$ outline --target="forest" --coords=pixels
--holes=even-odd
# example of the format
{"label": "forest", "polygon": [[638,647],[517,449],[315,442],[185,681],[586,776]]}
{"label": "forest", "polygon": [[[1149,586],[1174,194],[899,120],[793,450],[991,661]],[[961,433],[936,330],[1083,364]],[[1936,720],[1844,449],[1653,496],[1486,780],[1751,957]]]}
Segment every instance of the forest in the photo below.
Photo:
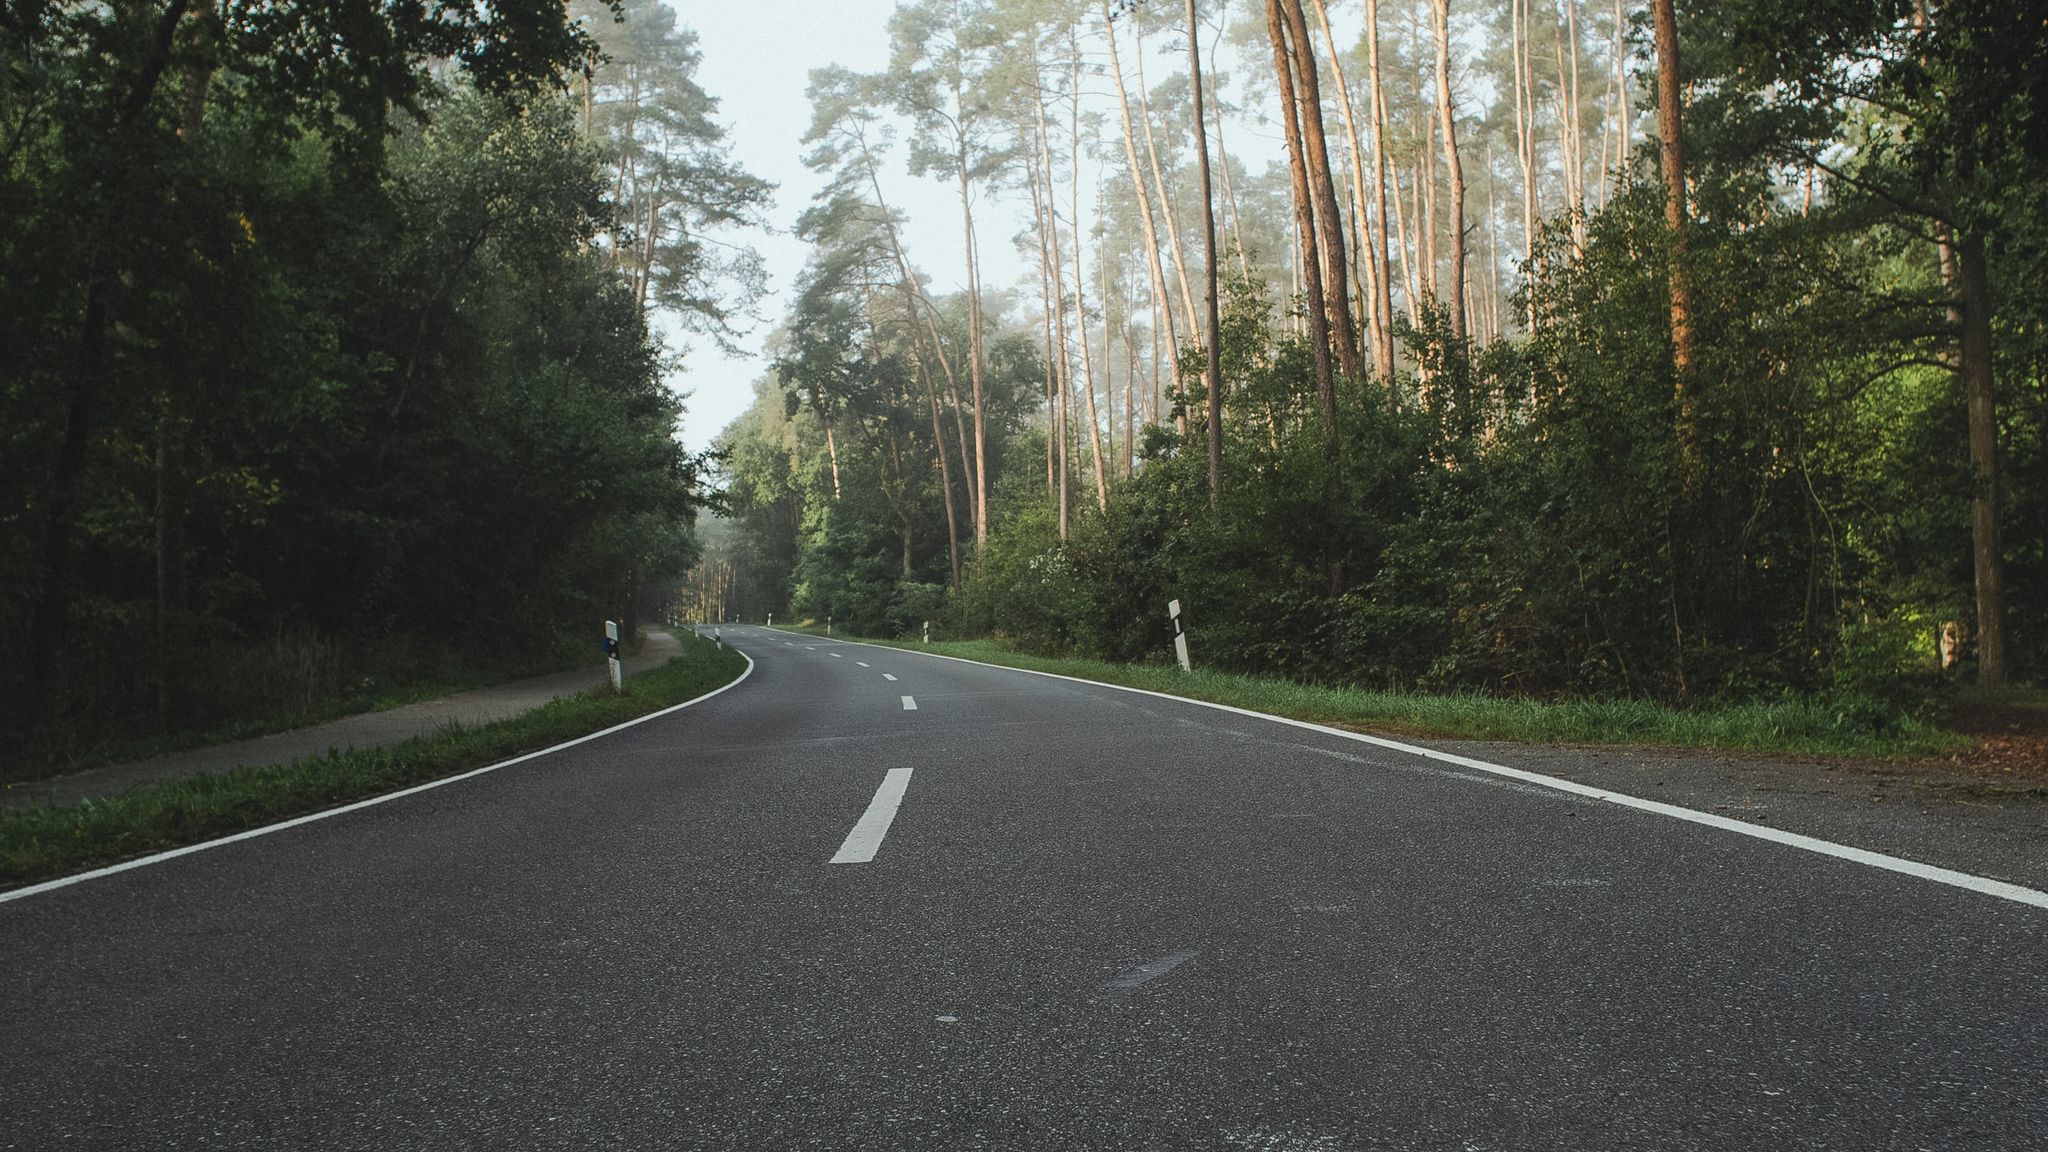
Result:
{"label": "forest", "polygon": [[29,0],[0,7],[0,637],[0,766],[71,762],[131,742],[286,716],[398,686],[596,660],[599,619],[633,620],[662,605],[695,555],[693,519],[708,497],[704,462],[675,438],[681,403],[666,379],[678,355],[649,322],[656,307],[715,340],[760,278],[747,249],[706,245],[706,235],[756,226],[770,189],[734,160],[696,74],[696,40],[661,4],[191,1],[106,4]]}
{"label": "forest", "polygon": [[[1168,661],[1168,601],[1181,601],[1197,664],[1324,683],[1551,698],[1639,698],[1680,704],[1810,696],[1878,727],[1933,706],[1952,685],[2025,682],[2047,663],[2048,407],[2048,24],[2038,6],[1977,0],[1858,0],[1808,5],[1719,0],[908,0],[894,8],[886,69],[814,71],[806,161],[826,182],[799,226],[812,254],[751,409],[723,432],[714,458],[724,509],[682,594],[698,617],[829,621],[845,635],[993,637],[1032,653]],[[920,264],[884,175],[928,178],[956,201],[964,266]],[[1029,271],[1012,284],[985,274],[1004,244]]]}

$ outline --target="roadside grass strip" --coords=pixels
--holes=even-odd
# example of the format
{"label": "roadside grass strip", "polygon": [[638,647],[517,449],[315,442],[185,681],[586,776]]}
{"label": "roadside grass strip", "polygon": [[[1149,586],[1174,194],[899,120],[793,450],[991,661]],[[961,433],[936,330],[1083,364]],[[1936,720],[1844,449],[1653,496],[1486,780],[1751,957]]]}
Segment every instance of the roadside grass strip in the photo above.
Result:
{"label": "roadside grass strip", "polygon": [[[683,652],[664,665],[632,676],[617,695],[606,686],[558,699],[516,717],[477,727],[448,726],[434,733],[380,748],[338,751],[277,766],[243,768],[166,781],[144,789],[64,807],[39,807],[0,811],[0,883],[21,883],[59,875],[64,879],[0,892],[1,902],[167,858],[154,853],[185,854],[339,814],[529,760],[693,704],[739,683],[752,672],[752,661],[734,648],[719,649],[712,640],[682,634]],[[65,876],[114,861],[111,867]]]}

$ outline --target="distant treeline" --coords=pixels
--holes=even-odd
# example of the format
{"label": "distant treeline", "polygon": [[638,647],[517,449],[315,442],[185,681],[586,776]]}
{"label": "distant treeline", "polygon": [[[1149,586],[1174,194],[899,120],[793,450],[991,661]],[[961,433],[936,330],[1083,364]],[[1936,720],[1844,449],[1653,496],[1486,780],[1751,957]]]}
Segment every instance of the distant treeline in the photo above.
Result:
{"label": "distant treeline", "polygon": [[[1177,6],[918,2],[899,5],[887,71],[816,73],[812,164],[832,181],[803,227],[816,248],[776,371],[722,443],[737,532],[714,549],[738,576],[718,587],[749,616],[829,616],[851,631],[996,634],[1037,650],[1163,660],[1168,599],[1180,599],[1202,663],[1345,683],[1689,700],[1813,693],[1840,702],[1845,722],[1884,724],[1946,681],[2039,676],[2048,659],[2048,135],[2048,29],[2017,5],[1544,4],[1319,3],[1290,0],[1204,4],[1192,30]],[[891,111],[914,124],[909,167],[959,189],[968,250],[990,195],[1028,206],[1036,226],[1018,241],[1039,276],[1036,309],[984,292],[970,266],[957,296],[930,291],[883,196]],[[1147,36],[1176,53],[1226,37],[1264,71],[1237,94],[1285,135],[1277,164],[1224,150],[1243,125],[1221,86],[1208,100],[1212,180],[1204,192],[1188,71],[1134,84]],[[1204,275],[1220,280],[1220,326],[1207,325]],[[1212,405],[1206,345],[1221,353]]]}

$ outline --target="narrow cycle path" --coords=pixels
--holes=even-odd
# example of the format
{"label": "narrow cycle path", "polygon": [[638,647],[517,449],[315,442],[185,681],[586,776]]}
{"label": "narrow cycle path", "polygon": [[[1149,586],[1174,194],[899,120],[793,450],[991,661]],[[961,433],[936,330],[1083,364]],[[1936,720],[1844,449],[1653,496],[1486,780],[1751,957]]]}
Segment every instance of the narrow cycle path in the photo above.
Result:
{"label": "narrow cycle path", "polygon": [[[432,733],[453,723],[472,727],[517,716],[565,695],[572,695],[606,682],[607,673],[602,664],[469,690],[393,708],[347,716],[329,722],[229,743],[206,746],[123,764],[105,766],[0,788],[0,807],[22,808],[40,805],[71,805],[92,798],[114,795],[166,780],[241,767],[279,765],[341,749],[382,747]],[[666,662],[680,652],[680,642],[664,629],[644,628],[641,649],[621,661],[628,676]]]}
{"label": "narrow cycle path", "polygon": [[1030,674],[767,630],[725,628],[757,666],[739,689],[621,732],[418,797],[0,905],[0,963],[13,976],[0,1022],[1,1147],[1693,1149],[2048,1148],[2048,909],[1269,721]]}

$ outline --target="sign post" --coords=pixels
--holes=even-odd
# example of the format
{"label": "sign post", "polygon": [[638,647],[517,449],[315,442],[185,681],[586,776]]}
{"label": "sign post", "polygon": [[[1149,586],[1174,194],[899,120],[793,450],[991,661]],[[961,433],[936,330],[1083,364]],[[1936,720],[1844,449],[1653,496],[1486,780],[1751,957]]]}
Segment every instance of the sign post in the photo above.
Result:
{"label": "sign post", "polygon": [[1178,598],[1169,602],[1169,617],[1174,629],[1174,648],[1178,663],[1183,672],[1192,671],[1187,642],[1181,618],[1181,606]]}
{"label": "sign post", "polygon": [[607,620],[605,624],[605,637],[604,648],[606,655],[610,683],[615,692],[622,692],[622,666],[620,660],[619,624],[615,621]]}

